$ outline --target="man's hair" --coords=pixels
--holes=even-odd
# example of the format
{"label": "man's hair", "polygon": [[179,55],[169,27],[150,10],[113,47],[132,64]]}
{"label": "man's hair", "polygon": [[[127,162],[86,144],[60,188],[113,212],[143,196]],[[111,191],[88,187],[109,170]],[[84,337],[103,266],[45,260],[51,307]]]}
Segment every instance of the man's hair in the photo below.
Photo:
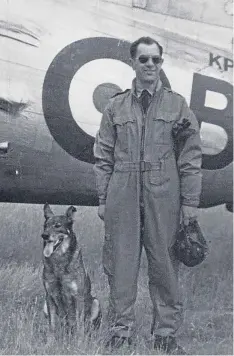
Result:
{"label": "man's hair", "polygon": [[132,59],[134,59],[136,56],[137,49],[138,45],[142,43],[148,45],[156,44],[158,46],[160,54],[161,57],[163,53],[163,48],[157,41],[150,37],[141,37],[132,43],[130,47],[130,54]]}

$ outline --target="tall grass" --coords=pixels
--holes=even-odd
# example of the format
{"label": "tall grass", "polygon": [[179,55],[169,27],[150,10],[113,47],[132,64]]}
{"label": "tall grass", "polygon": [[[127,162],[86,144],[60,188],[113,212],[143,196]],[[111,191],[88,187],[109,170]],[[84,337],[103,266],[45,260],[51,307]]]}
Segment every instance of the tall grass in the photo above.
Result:
{"label": "tall grass", "polygon": [[[71,340],[63,339],[55,340],[48,331],[47,321],[42,312],[44,293],[41,276],[42,266],[41,260],[42,242],[40,237],[44,218],[42,206],[34,205],[0,204],[1,238],[0,261],[0,354],[99,354],[104,353],[103,345],[108,330],[105,315],[108,293],[107,282],[102,269],[101,262],[102,244],[104,231],[102,222],[97,218],[97,208],[90,208],[78,207],[74,227],[82,247],[86,266],[90,273],[93,284],[93,290],[101,301],[104,313],[104,319],[101,329],[89,340],[83,334],[82,328],[78,333],[77,337]],[[232,354],[232,260],[232,214],[225,211],[224,206],[200,211],[199,218],[202,228],[210,246],[210,253],[207,259],[202,265],[192,268],[182,267],[180,284],[184,295],[185,320],[178,336],[181,344],[187,349],[190,354],[204,354],[217,355]],[[156,354],[152,349],[152,341],[150,337],[151,307],[147,283],[147,260],[143,254],[140,272],[138,294],[136,308],[138,331],[137,343],[131,348],[122,350],[122,353],[149,354]],[[56,206],[51,208],[57,213],[63,213],[66,207]]]}

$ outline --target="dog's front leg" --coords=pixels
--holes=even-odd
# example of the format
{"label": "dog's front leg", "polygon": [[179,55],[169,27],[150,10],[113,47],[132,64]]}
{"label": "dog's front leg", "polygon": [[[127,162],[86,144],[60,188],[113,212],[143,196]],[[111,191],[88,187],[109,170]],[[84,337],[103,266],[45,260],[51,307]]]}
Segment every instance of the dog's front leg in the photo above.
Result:
{"label": "dog's front leg", "polygon": [[77,301],[76,299],[72,294],[67,302],[68,309],[67,307],[67,325],[71,334],[74,334],[76,332],[77,328]]}
{"label": "dog's front leg", "polygon": [[56,329],[56,316],[57,318],[56,311],[56,306],[51,296],[47,295],[46,298],[47,309],[48,313],[49,323],[50,331],[54,333]]}

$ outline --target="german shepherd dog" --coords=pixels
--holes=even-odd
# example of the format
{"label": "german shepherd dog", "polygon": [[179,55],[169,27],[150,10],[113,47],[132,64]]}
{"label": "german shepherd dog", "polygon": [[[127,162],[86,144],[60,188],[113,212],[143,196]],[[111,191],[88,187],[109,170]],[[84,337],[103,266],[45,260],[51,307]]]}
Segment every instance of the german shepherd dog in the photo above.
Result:
{"label": "german shepherd dog", "polygon": [[84,330],[86,332],[99,328],[101,321],[101,313],[100,304],[97,298],[93,297],[91,293],[91,283],[89,275],[86,273],[82,257],[82,252],[73,229],[73,218],[76,208],[71,206],[67,209],[65,215],[54,215],[48,203],[44,204],[44,215],[45,219],[44,226],[44,232],[42,233],[43,243],[43,262],[44,266],[43,273],[43,282],[46,293],[46,299],[44,307],[44,311],[49,320],[50,329],[53,333],[61,327],[65,327],[66,332],[74,333],[78,325],[78,320],[83,312],[84,320]]}

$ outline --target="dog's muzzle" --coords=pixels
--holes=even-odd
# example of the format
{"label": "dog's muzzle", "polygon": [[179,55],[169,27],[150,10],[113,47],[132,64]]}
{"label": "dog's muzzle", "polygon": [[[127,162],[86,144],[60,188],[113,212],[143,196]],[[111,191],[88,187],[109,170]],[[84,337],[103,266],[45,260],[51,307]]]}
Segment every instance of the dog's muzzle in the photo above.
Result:
{"label": "dog's muzzle", "polygon": [[43,233],[42,236],[45,242],[45,246],[43,252],[44,256],[46,257],[50,257],[53,253],[62,243],[65,237],[69,236],[66,234],[61,233],[56,236],[56,240],[50,240],[51,236]]}

